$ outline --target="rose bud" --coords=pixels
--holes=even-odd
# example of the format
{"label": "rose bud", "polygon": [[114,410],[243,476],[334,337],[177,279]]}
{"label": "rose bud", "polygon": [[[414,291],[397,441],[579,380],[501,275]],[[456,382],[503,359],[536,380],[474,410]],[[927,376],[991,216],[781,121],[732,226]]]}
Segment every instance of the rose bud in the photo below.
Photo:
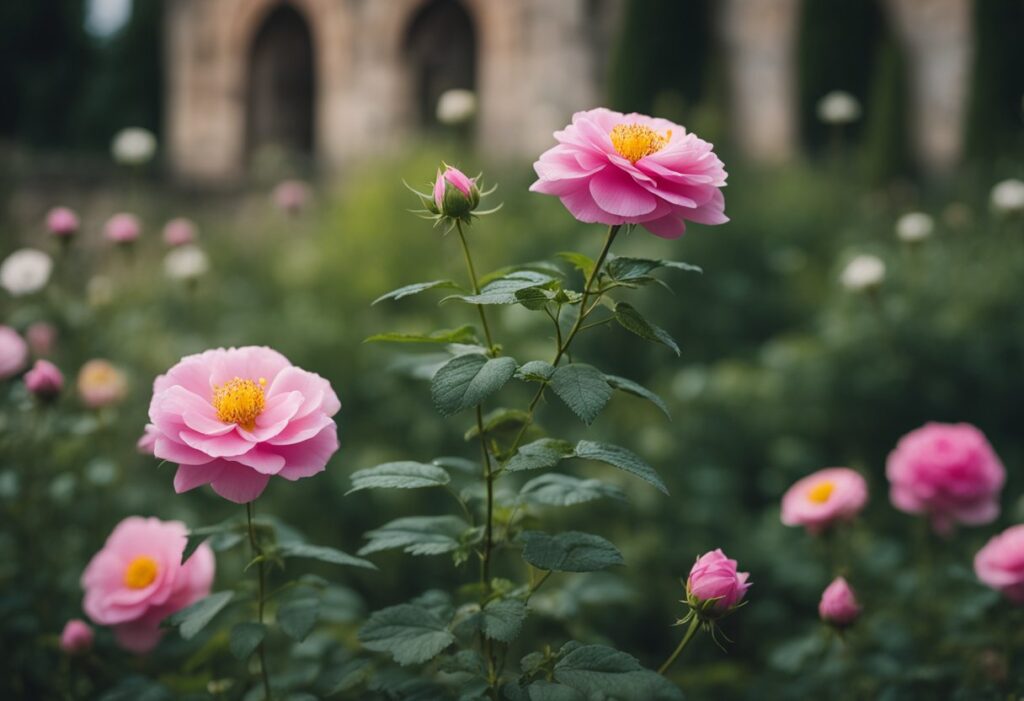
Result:
{"label": "rose bud", "polygon": [[705,618],[716,618],[726,615],[740,605],[751,584],[748,580],[749,572],[737,572],[737,561],[726,557],[721,549],[716,549],[697,558],[686,582],[687,602],[696,613]]}
{"label": "rose bud", "polygon": [[33,367],[25,374],[24,379],[26,387],[30,392],[41,400],[48,401],[56,398],[63,389],[64,378],[60,370],[51,362],[41,359],[36,361]]}
{"label": "rose bud", "polygon": [[94,639],[94,634],[92,628],[81,619],[71,619],[66,624],[60,636],[60,647],[62,651],[69,655],[78,655],[89,651],[92,647]]}
{"label": "rose bud", "polygon": [[60,237],[69,237],[78,232],[80,224],[78,217],[74,211],[66,207],[60,206],[54,208],[49,211],[46,217],[46,227],[49,232],[55,236]]}
{"label": "rose bud", "polygon": [[838,628],[843,628],[852,624],[860,616],[861,608],[852,589],[844,577],[838,577],[824,590],[819,606],[819,614],[822,620]]}

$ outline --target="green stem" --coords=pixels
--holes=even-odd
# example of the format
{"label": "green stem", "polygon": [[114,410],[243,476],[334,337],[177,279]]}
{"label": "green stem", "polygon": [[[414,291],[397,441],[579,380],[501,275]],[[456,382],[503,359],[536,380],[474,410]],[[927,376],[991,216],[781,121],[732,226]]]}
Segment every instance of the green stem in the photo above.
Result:
{"label": "green stem", "polygon": [[[254,522],[254,509],[253,502],[247,502],[246,507],[249,539],[255,558],[260,558],[257,564],[258,570],[258,621],[262,626],[264,618],[265,588],[265,574],[263,552],[257,537]],[[264,701],[272,701],[272,693],[266,660],[265,643],[261,641],[257,648],[260,662],[260,670],[264,691]]]}
{"label": "green stem", "polygon": [[[467,269],[474,294],[479,294],[480,290],[475,269],[470,253],[468,245],[460,221],[456,219],[456,226],[461,244]],[[481,321],[487,345],[489,351],[493,351],[494,345],[483,305],[476,305]]]}
{"label": "green stem", "polygon": [[700,623],[698,618],[695,614],[691,619],[689,626],[682,640],[670,656],[658,669],[658,674],[664,675],[676,661],[684,649],[696,633]]}

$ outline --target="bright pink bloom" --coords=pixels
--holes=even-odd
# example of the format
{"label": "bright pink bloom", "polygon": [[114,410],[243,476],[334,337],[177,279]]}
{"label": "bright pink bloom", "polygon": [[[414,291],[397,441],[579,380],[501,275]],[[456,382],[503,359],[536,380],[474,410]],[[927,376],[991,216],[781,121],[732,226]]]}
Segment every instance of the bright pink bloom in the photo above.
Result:
{"label": "bright pink bloom", "polygon": [[171,220],[166,223],[163,229],[163,237],[166,244],[173,247],[180,246],[194,242],[197,236],[197,228],[193,221],[186,218],[179,217]]}
{"label": "bright pink bloom", "polygon": [[273,191],[273,200],[276,206],[287,214],[296,215],[306,208],[311,195],[309,187],[306,183],[298,180],[285,180],[278,184]]}
{"label": "bright pink bloom", "polygon": [[153,455],[157,438],[161,435],[153,424],[147,423],[144,429],[144,433],[140,437],[136,444],[136,448],[139,453],[149,455]]}
{"label": "bright pink bloom", "polygon": [[60,637],[60,647],[63,652],[70,655],[77,655],[89,651],[92,647],[94,639],[94,634],[92,628],[86,623],[80,619],[71,619],[65,624]]}
{"label": "bright pink bloom", "polygon": [[25,385],[32,394],[42,399],[52,399],[59,395],[63,388],[64,381],[63,374],[53,363],[41,359],[36,361],[33,367],[24,376]]}
{"label": "bright pink bloom", "polygon": [[471,179],[458,169],[448,165],[446,165],[443,173],[438,169],[433,192],[435,203],[439,209],[443,209],[444,197],[446,190],[446,185],[450,185],[456,187],[465,197],[470,198],[473,185],[473,180]]}
{"label": "bright pink bloom", "polygon": [[701,607],[706,602],[714,599],[713,609],[719,612],[726,612],[741,603],[751,584],[748,580],[749,572],[737,572],[738,566],[737,561],[726,557],[721,549],[716,549],[697,558],[687,580],[687,594],[692,604]]}
{"label": "bright pink bloom", "polygon": [[978,579],[991,588],[1001,591],[1008,599],[1017,604],[1024,604],[1024,523],[1009,528],[992,538],[974,557],[974,568]]}
{"label": "bright pink bloom", "polygon": [[54,235],[60,237],[66,237],[77,233],[80,225],[79,220],[74,211],[66,207],[60,207],[52,208],[48,213],[46,219],[46,228]]}
{"label": "bright pink bloom", "polygon": [[32,352],[36,356],[48,356],[53,352],[58,335],[58,330],[53,325],[46,322],[34,322],[26,330],[25,337]]}
{"label": "bright pink bloom", "polygon": [[127,517],[117,525],[100,551],[90,560],[80,580],[85,593],[83,607],[90,620],[100,625],[113,626],[119,644],[127,650],[138,653],[148,652],[157,644],[163,633],[159,625],[164,618],[208,595],[212,584],[215,566],[213,553],[208,545],[202,544],[183,566],[180,561],[186,545],[187,529],[182,522],[136,517]]}
{"label": "bright pink bloom", "polygon": [[127,213],[119,213],[110,218],[105,225],[104,229],[106,238],[114,243],[125,244],[133,242],[137,240],[141,234],[141,222],[135,215]]}
{"label": "bright pink bloom", "polygon": [[838,521],[849,521],[862,510],[868,499],[867,483],[860,474],[848,468],[838,467],[823,469],[799,480],[787,491],[782,500],[781,519],[783,524],[791,526],[805,526],[811,533],[817,533]]}
{"label": "bright pink bloom", "polygon": [[86,362],[79,371],[77,379],[77,389],[83,403],[90,408],[100,408],[121,402],[127,394],[128,387],[125,375],[114,365],[103,359],[93,359]]}
{"label": "bright pink bloom", "polygon": [[12,328],[4,325],[0,325],[0,380],[6,379],[15,376],[25,367],[28,357],[28,346],[24,339]]}
{"label": "bright pink bloom", "polygon": [[602,108],[574,114],[570,125],[554,134],[559,144],[542,154],[534,166],[539,179],[530,187],[531,191],[557,196],[576,219],[585,222],[597,222],[611,225],[641,224],[657,236],[676,239],[685,232],[686,220],[713,225],[729,221],[724,212],[724,198],[720,188],[725,187],[727,175],[711,144],[670,121],[635,113],[625,114]]}
{"label": "bright pink bloom", "polygon": [[843,577],[837,577],[823,592],[819,605],[819,614],[822,620],[837,627],[844,627],[852,624],[860,616],[861,608],[850,585]]}
{"label": "bright pink bloom", "polygon": [[186,357],[155,381],[148,417],[159,433],[154,448],[155,457],[180,464],[173,483],[179,493],[210,483],[215,493],[238,504],[253,501],[263,492],[270,477],[276,475],[292,481],[321,472],[338,447],[337,428],[332,416],[339,411],[341,404],[327,379],[293,366],[283,355],[263,346],[211,350]]}
{"label": "bright pink bloom", "polygon": [[903,436],[888,457],[886,471],[890,484],[890,499],[895,507],[905,512],[929,514],[936,532],[948,533],[956,523],[976,525],[992,522],[999,514],[999,495],[1005,480],[1005,469],[981,430],[967,423],[952,424],[929,423]]}

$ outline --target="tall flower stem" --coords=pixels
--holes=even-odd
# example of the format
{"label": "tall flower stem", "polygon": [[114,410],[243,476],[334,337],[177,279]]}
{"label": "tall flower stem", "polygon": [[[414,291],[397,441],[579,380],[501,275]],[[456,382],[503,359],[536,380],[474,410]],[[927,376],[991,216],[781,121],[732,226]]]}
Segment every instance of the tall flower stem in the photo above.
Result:
{"label": "tall flower stem", "polygon": [[[256,534],[254,519],[254,509],[253,502],[246,502],[246,508],[249,538],[254,557],[259,559],[257,565],[258,587],[258,621],[262,626],[264,618],[265,588],[265,570],[263,556],[263,552]],[[266,659],[265,645],[262,640],[257,647],[260,663],[260,669],[262,681],[264,688],[264,701],[272,701],[272,693]]]}
{"label": "tall flower stem", "polygon": [[[456,220],[456,228],[459,236],[466,265],[472,287],[474,294],[480,294],[480,289],[477,277],[466,239],[462,227],[461,221]],[[481,321],[487,345],[489,351],[493,351],[494,345],[483,305],[476,305]]]}
{"label": "tall flower stem", "polygon": [[693,614],[686,632],[679,644],[669,657],[658,669],[658,674],[665,675],[678,658],[684,649],[693,637],[698,629],[700,622],[697,616]]}

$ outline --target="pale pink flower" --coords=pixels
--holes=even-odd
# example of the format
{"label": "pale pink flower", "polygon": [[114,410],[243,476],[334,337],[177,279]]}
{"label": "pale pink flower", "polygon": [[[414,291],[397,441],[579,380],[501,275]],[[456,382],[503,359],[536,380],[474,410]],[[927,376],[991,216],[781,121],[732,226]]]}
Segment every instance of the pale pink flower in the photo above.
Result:
{"label": "pale pink flower", "polygon": [[108,361],[101,359],[93,359],[82,365],[77,378],[77,389],[84,404],[90,408],[98,408],[118,403],[124,399],[127,393],[127,380],[124,374],[116,367]]}
{"label": "pale pink flower", "polygon": [[61,206],[53,208],[49,211],[46,217],[46,226],[49,232],[55,236],[60,237],[66,237],[74,235],[79,229],[80,223],[78,217],[74,211],[66,207]]}
{"label": "pale pink flower", "polygon": [[273,200],[276,206],[287,214],[292,215],[297,215],[305,209],[311,197],[310,187],[305,183],[299,180],[285,180],[278,184],[273,191]]}
{"label": "pale pink flower", "polygon": [[4,325],[0,325],[0,381],[17,375],[26,365],[28,358],[28,346],[24,339],[11,327]]}
{"label": "pale pink flower", "polygon": [[119,213],[110,218],[106,223],[104,228],[104,232],[107,239],[115,243],[122,244],[127,244],[135,241],[141,236],[141,222],[135,215],[128,213]]}
{"label": "pale pink flower", "polygon": [[25,375],[24,380],[26,387],[32,394],[41,399],[52,399],[58,396],[63,388],[64,378],[60,370],[52,363],[46,360],[39,359]]}
{"label": "pale pink flower", "polygon": [[166,223],[163,229],[163,237],[166,244],[173,247],[180,246],[194,242],[197,237],[197,228],[194,222],[187,218],[179,217],[171,220]]}
{"label": "pale pink flower", "polygon": [[161,621],[171,614],[210,594],[215,566],[213,553],[208,545],[202,543],[184,565],[181,561],[187,539],[187,527],[181,522],[134,516],[125,519],[116,526],[103,547],[90,561],[80,580],[85,592],[83,610],[95,624],[113,626],[119,644],[127,650],[137,653],[145,653],[153,649],[162,637]]}
{"label": "pale pink flower", "polygon": [[281,354],[263,346],[212,350],[186,357],[154,382],[154,392],[149,411],[150,420],[158,432],[154,448],[155,457],[179,464],[174,480],[175,490],[180,493],[209,483],[217,494],[238,504],[256,500],[274,475],[293,481],[322,471],[338,447],[337,428],[332,418],[341,405],[328,380],[294,366]]}
{"label": "pale pink flower", "polygon": [[33,322],[26,330],[25,337],[32,352],[36,356],[48,356],[53,352],[56,342],[58,336],[58,332],[55,326],[46,322]]}
{"label": "pale pink flower", "polygon": [[86,623],[80,619],[71,619],[65,624],[60,637],[60,647],[62,651],[69,655],[78,655],[89,651],[92,647],[94,639],[94,634],[92,628]]}
{"label": "pale pink flower", "polygon": [[143,433],[137,441],[136,446],[137,451],[142,454],[153,455],[156,441],[160,434],[154,425],[147,423]]}
{"label": "pale pink flower", "polygon": [[837,577],[823,592],[818,608],[820,617],[823,621],[839,628],[851,625],[859,616],[861,608],[852,589],[844,577]]}
{"label": "pale pink flower", "polygon": [[1011,601],[1017,604],[1024,604],[1024,523],[1010,527],[992,538],[974,557],[974,568],[978,579],[988,586],[1001,592]]}
{"label": "pale pink flower", "polygon": [[727,557],[720,548],[698,557],[687,579],[687,596],[691,604],[703,610],[706,602],[714,601],[710,608],[719,613],[727,612],[741,603],[751,584],[748,580],[749,572],[738,572],[738,562]]}
{"label": "pale pink flower", "polygon": [[848,521],[857,515],[864,507],[868,498],[867,484],[863,477],[855,471],[844,467],[837,467],[820,470],[794,483],[782,498],[781,523],[790,526],[805,526],[811,533],[816,533],[839,521]]}
{"label": "pale pink flower", "polygon": [[908,513],[929,515],[936,532],[949,533],[955,524],[978,525],[993,521],[999,514],[999,495],[1005,480],[1005,469],[982,432],[970,424],[929,423],[902,437],[887,459],[886,471],[890,484],[890,499],[896,508]]}
{"label": "pale pink flower", "polygon": [[659,237],[676,238],[685,233],[686,221],[713,225],[727,222],[721,188],[725,186],[727,175],[711,144],[667,120],[635,113],[625,114],[602,108],[574,114],[570,125],[554,134],[558,144],[542,154],[534,166],[539,179],[530,187],[531,191],[557,196],[576,219],[585,222],[597,222],[611,225],[640,224]]}

